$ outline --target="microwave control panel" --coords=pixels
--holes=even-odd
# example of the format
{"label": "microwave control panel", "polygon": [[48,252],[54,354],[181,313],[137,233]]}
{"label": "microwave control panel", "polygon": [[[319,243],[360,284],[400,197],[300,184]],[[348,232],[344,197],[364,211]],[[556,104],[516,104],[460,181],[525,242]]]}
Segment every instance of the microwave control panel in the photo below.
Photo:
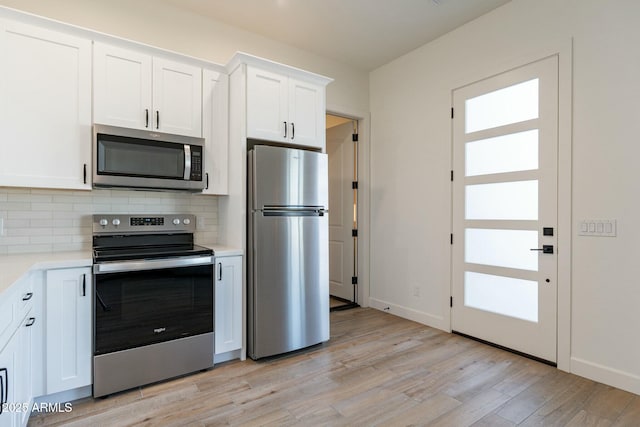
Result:
{"label": "microwave control panel", "polygon": [[202,181],[202,147],[198,146],[193,146],[192,144],[191,149],[191,164],[190,181]]}

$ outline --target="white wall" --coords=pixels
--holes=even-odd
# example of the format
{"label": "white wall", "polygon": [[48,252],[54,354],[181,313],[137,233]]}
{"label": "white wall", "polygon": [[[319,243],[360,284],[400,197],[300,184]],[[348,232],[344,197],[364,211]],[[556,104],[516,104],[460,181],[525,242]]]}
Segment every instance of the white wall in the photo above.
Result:
{"label": "white wall", "polygon": [[[558,232],[571,233],[572,257],[569,264],[572,281],[559,283],[562,292],[570,286],[570,329],[570,369],[575,372],[640,394],[640,342],[636,328],[640,325],[640,285],[636,256],[640,242],[640,227],[634,227],[640,215],[640,143],[640,48],[640,3],[636,0],[516,0],[370,73],[371,114],[372,118],[371,283],[372,304],[444,329],[449,327],[450,245],[451,200],[449,174],[451,159],[451,89],[504,70],[522,58],[547,50],[550,45],[566,46],[573,39],[573,76],[568,83],[573,85],[572,115],[559,125],[572,128],[572,155],[559,168],[572,169],[571,229]],[[615,239],[577,236],[577,221],[588,218],[617,219],[618,235]],[[420,286],[420,297],[413,297],[412,287]]]}
{"label": "white wall", "polygon": [[175,7],[158,0],[0,0],[1,5],[83,27],[225,65],[236,51],[241,51],[327,76],[335,80],[327,87],[327,105],[333,110],[343,110],[368,111],[368,74],[348,66],[275,41]]}

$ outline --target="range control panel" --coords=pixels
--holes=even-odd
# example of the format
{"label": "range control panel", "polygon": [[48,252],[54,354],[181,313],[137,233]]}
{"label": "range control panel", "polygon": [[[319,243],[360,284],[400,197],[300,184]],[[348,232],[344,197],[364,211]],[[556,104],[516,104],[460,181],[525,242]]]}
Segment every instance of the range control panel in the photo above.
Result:
{"label": "range control panel", "polygon": [[196,217],[190,214],[138,215],[114,214],[95,214],[93,217],[93,234],[125,234],[148,233],[167,233],[176,232],[191,233],[195,232]]}

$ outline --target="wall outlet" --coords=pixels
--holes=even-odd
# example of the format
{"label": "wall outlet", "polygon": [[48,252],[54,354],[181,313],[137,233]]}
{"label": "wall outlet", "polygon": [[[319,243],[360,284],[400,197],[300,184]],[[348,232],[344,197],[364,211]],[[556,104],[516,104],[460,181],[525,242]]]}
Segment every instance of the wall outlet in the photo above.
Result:
{"label": "wall outlet", "polygon": [[418,297],[420,296],[420,288],[418,286],[414,286],[413,291],[413,296]]}
{"label": "wall outlet", "polygon": [[0,236],[4,236],[4,218],[0,217]]}

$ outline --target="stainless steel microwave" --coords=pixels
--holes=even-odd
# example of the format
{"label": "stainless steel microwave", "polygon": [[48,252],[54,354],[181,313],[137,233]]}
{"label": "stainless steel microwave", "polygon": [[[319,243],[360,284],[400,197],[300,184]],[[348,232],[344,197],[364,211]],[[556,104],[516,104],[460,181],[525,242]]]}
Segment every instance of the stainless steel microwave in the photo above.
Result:
{"label": "stainless steel microwave", "polygon": [[110,188],[115,187],[135,189],[200,192],[205,188],[204,165],[204,139],[149,131],[94,124],[93,129],[93,186],[97,188]]}

